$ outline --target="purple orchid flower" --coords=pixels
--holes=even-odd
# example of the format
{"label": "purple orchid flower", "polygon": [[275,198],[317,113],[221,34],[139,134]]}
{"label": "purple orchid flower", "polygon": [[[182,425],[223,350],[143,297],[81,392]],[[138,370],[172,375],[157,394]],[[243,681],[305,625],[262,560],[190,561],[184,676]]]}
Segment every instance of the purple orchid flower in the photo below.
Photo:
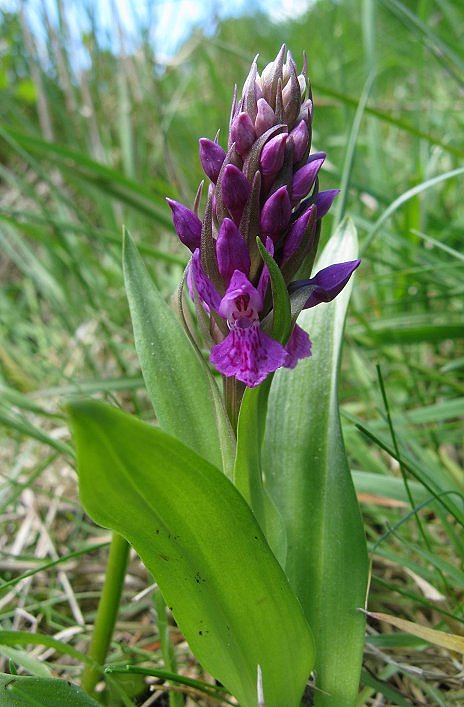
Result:
{"label": "purple orchid flower", "polygon": [[[231,276],[226,292],[222,297],[204,272],[201,262],[200,249],[194,252],[191,262],[191,271],[196,290],[202,302],[208,309],[214,311],[227,322],[229,333],[223,341],[212,348],[209,361],[226,377],[232,376],[251,388],[260,384],[268,375],[282,366],[293,368],[301,357],[310,355],[311,346],[308,335],[301,328],[296,327],[286,347],[270,337],[262,330],[259,314],[263,311],[263,293],[267,289],[268,279],[267,268],[263,269],[258,287],[254,287],[243,270],[235,269]],[[243,266],[243,261],[238,248],[236,262]],[[231,261],[229,253],[226,260],[228,266]],[[272,243],[268,240],[268,248],[272,250]],[[222,260],[218,250],[218,261]],[[218,269],[223,269],[221,264]]]}
{"label": "purple orchid flower", "polygon": [[216,141],[200,138],[200,160],[209,180],[208,199],[203,218],[197,216],[199,195],[194,211],[169,199],[175,229],[180,239],[193,253],[187,279],[191,295],[198,298],[209,319],[213,345],[209,356],[212,364],[222,375],[254,388],[280,367],[294,368],[299,360],[311,356],[311,344],[308,334],[296,324],[292,325],[288,340],[278,341],[270,335],[276,288],[271,288],[271,275],[257,248],[257,236],[264,242],[266,249],[280,269],[286,285],[294,322],[299,311],[333,300],[342,290],[359,264],[359,260],[334,264],[309,277],[316,255],[322,219],[329,210],[339,190],[319,191],[319,177],[325,156],[324,152],[310,154],[313,116],[311,93],[305,67],[300,75],[291,56],[283,47],[274,61],[259,74],[254,61],[244,85],[241,98],[233,97],[227,153]]}

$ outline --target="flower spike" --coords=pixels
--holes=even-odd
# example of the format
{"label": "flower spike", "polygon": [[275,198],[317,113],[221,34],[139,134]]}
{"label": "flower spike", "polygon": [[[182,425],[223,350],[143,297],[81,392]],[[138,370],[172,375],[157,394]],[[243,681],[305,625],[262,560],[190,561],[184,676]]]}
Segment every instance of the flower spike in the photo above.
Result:
{"label": "flower spike", "polygon": [[[187,280],[199,307],[203,307],[214,343],[210,353],[210,363],[226,378],[232,378],[236,397],[240,398],[244,386],[255,387],[280,367],[294,368],[300,359],[311,356],[311,342],[307,333],[290,318],[288,326],[273,330],[282,340],[273,337],[270,330],[275,312],[284,311],[290,301],[293,318],[300,311],[334,299],[345,286],[358,266],[359,260],[331,265],[310,276],[318,245],[322,219],[331,206],[339,190],[319,191],[320,171],[325,158],[325,152],[311,153],[313,108],[311,91],[307,77],[306,56],[300,73],[293,58],[283,45],[276,58],[259,73],[256,56],[239,97],[235,88],[229,123],[227,154],[217,139],[200,138],[200,161],[210,181],[207,204],[202,220],[198,217],[201,189],[196,195],[194,211],[169,198],[175,228],[180,240],[193,252]],[[264,243],[269,257],[257,245],[257,239]]]}

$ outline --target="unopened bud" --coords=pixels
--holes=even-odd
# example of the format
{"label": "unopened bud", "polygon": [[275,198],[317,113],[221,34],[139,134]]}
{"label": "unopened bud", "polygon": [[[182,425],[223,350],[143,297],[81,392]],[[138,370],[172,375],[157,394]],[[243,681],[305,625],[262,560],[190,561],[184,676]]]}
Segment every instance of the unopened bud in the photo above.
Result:
{"label": "unopened bud", "polygon": [[260,158],[260,164],[262,175],[271,179],[276,175],[282,167],[285,154],[285,146],[288,135],[287,133],[282,133],[270,139],[263,147]]}
{"label": "unopened bud", "polygon": [[174,228],[180,240],[193,252],[195,249],[200,247],[202,224],[200,220],[196,214],[185,206],[174,200],[167,198],[167,201],[171,209]]}
{"label": "unopened bud", "polygon": [[308,194],[325,159],[325,153],[320,152],[313,155],[309,158],[308,163],[298,170],[294,175],[292,185],[292,205],[295,205]]}
{"label": "unopened bud", "polygon": [[240,112],[234,119],[231,126],[230,135],[230,140],[235,143],[235,150],[239,155],[244,156],[249,150],[256,138],[256,134],[254,126],[249,115],[245,112]]}
{"label": "unopened bud", "polygon": [[221,186],[222,188],[222,200],[224,205],[228,210],[236,224],[240,223],[241,216],[250,192],[250,186],[246,178],[240,169],[232,164],[228,164],[225,168],[222,178]]}
{"label": "unopened bud", "polygon": [[216,183],[220,170],[225,158],[226,154],[221,146],[207,138],[202,138],[199,140],[200,150],[200,160],[205,173],[213,183]]}
{"label": "unopened bud", "polygon": [[316,199],[317,219],[321,219],[329,210],[333,202],[340,191],[338,188],[333,190],[328,190],[319,192]]}
{"label": "unopened bud", "polygon": [[309,132],[305,121],[301,120],[297,126],[291,131],[290,136],[292,139],[294,147],[294,151],[293,155],[295,164],[296,163],[300,162],[308,148],[309,142]]}
{"label": "unopened bud", "polygon": [[259,137],[276,123],[275,113],[264,98],[259,98],[257,102],[257,115],[255,121],[255,128],[257,136]]}
{"label": "unopened bud", "polygon": [[291,214],[291,205],[287,189],[284,185],[271,195],[264,204],[261,212],[260,223],[261,233],[262,237],[270,237],[275,243],[288,226]]}
{"label": "unopened bud", "polygon": [[282,252],[281,266],[297,251],[306,233],[309,223],[314,216],[316,206],[312,205],[293,223],[285,240]]}
{"label": "unopened bud", "polygon": [[228,282],[232,276],[235,270],[239,270],[248,276],[250,265],[250,258],[247,246],[238,228],[232,220],[225,218],[222,224],[218,234],[216,251],[218,267],[221,276]]}

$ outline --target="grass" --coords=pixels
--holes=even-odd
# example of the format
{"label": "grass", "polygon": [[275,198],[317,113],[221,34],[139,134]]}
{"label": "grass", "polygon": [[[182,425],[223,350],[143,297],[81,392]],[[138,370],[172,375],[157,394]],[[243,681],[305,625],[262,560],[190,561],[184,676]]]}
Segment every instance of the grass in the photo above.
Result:
{"label": "grass", "polygon": [[[0,31],[3,55],[0,139],[0,430],[1,442],[0,516],[4,525],[0,558],[4,586],[0,598],[0,615],[4,629],[18,631],[13,654],[0,635],[0,653],[27,673],[47,668],[55,675],[77,679],[94,617],[108,537],[84,516],[77,498],[72,449],[61,405],[68,394],[83,392],[114,401],[150,420],[151,415],[135,356],[120,266],[121,227],[124,222],[136,236],[157,284],[169,300],[181,277],[186,257],[173,235],[165,194],[192,203],[201,175],[196,140],[225,130],[234,81],[243,76],[257,50],[265,63],[285,40],[296,58],[308,49],[315,101],[314,146],[329,153],[322,177],[324,188],[344,187],[343,198],[324,228],[324,239],[344,210],[355,219],[363,253],[346,328],[341,394],[345,439],[363,511],[372,562],[369,608],[454,634],[462,634],[464,620],[462,423],[464,405],[462,206],[463,144],[462,86],[464,10],[456,0],[318,2],[298,20],[277,24],[257,15],[221,22],[211,38],[195,32],[169,64],[160,63],[161,48],[150,45],[145,27],[140,26],[138,51],[125,51],[123,28],[109,50],[103,43],[88,6],[90,32],[79,38],[68,26],[59,0],[60,27],[43,15],[44,41],[40,48],[21,13],[4,13]],[[360,705],[459,705],[464,701],[459,654],[369,619]],[[150,580],[132,556],[117,630],[109,660],[114,663],[150,661],[158,669],[164,666],[151,593],[143,591]],[[179,670],[195,678],[197,671],[179,633],[170,627]],[[70,33],[92,60],[84,70],[74,64]],[[143,678],[134,678],[134,692],[143,688]]]}

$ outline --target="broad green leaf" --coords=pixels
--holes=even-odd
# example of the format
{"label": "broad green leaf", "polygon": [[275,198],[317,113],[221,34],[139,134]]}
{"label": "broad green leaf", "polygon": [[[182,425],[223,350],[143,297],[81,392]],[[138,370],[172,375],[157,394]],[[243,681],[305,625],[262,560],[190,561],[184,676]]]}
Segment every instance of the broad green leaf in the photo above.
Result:
{"label": "broad green leaf", "polygon": [[180,324],[153,283],[130,235],[125,231],[123,256],[125,284],[131,313],[136,348],[148,392],[161,428],[178,438],[213,464],[227,472],[234,456],[232,434],[220,434],[218,428],[228,431],[225,413],[215,401],[215,384],[205,366],[189,341]]}
{"label": "broad green leaf", "polygon": [[[334,301],[306,311],[300,316],[299,323],[312,337],[313,357],[301,361],[295,370],[280,369],[275,375],[270,394],[263,457],[267,485],[286,525],[288,546],[287,551],[286,573],[302,605],[315,636],[317,685],[321,690],[314,693],[315,705],[350,707],[356,704],[364,638],[364,620],[357,608],[364,606],[367,578],[367,553],[361,518],[344,449],[340,425],[337,398],[337,378],[344,320],[351,288],[347,287]],[[318,262],[318,269],[335,262],[347,261],[356,257],[356,233],[351,222],[345,221],[330,240]]]}
{"label": "broad green leaf", "polygon": [[98,703],[86,694],[77,686],[63,680],[48,678],[32,677],[4,674],[0,674],[0,704],[4,707],[57,707],[98,707]]}
{"label": "broad green leaf", "polygon": [[267,705],[297,706],[313,663],[313,645],[311,633],[300,606],[280,566],[271,551],[248,505],[226,476],[186,446],[165,433],[102,403],[84,402],[69,406],[77,452],[81,499],[85,508],[95,521],[120,533],[131,543],[155,578],[178,623],[198,660],[237,697],[242,707],[257,707],[256,685],[257,665],[261,666]]}

